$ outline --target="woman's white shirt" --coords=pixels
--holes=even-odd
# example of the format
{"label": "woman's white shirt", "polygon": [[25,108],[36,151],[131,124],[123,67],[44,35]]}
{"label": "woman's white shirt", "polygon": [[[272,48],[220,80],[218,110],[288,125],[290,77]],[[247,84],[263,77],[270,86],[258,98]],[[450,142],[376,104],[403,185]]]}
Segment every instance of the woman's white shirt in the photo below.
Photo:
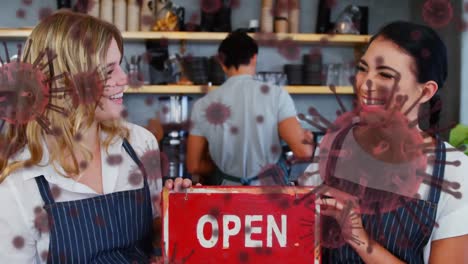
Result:
{"label": "woman's white shirt", "polygon": [[[468,234],[468,225],[465,223],[468,218],[468,157],[461,152],[457,151],[446,151],[446,162],[460,161],[460,166],[456,166],[449,164],[445,165],[444,181],[460,183],[460,188],[454,191],[461,192],[461,198],[457,199],[451,194],[442,190],[437,207],[436,221],[439,227],[434,227],[429,241],[424,249],[424,262],[428,263],[431,247],[431,242],[437,240],[447,238],[460,236]],[[299,179],[299,185],[304,186],[317,186],[321,184],[322,180],[319,175],[315,174],[312,176],[305,176],[310,174],[305,173]],[[418,192],[425,201],[429,195],[430,186],[426,184],[422,183]],[[305,172],[314,172],[318,170],[318,164],[315,163],[308,166]],[[425,173],[432,174],[434,166],[428,165]],[[448,143],[444,143],[447,149],[454,149]],[[317,156],[319,151],[317,148],[316,154]]]}
{"label": "woman's white shirt", "polygon": [[[41,256],[49,249],[49,234],[45,232],[41,233],[35,227],[36,214],[34,210],[42,209],[44,203],[34,178],[42,174],[49,183],[51,189],[58,190],[59,195],[54,197],[56,202],[79,200],[99,196],[93,189],[70,178],[64,177],[58,174],[50,164],[45,166],[36,166],[26,169],[17,170],[7,177],[0,185],[0,243],[0,263],[46,263]],[[118,139],[109,146],[107,153],[103,147],[101,148],[102,182],[104,194],[137,189],[143,187],[143,181],[137,182],[129,180],[130,173],[139,169],[122,145],[123,139]],[[159,150],[158,144],[153,134],[138,125],[126,123],[130,131],[129,141],[139,158],[146,152],[152,150]],[[152,198],[159,197],[162,188],[161,177],[157,177],[157,181],[152,178],[148,181]],[[122,156],[122,162],[117,165],[109,164],[107,158],[112,155],[118,155]],[[14,157],[17,161],[29,158],[30,154],[27,148]],[[153,203],[153,217],[159,216],[159,207]],[[44,153],[41,164],[46,164],[48,159],[48,153]],[[104,139],[106,135],[102,134],[100,138]],[[25,245],[20,245],[23,240]]]}

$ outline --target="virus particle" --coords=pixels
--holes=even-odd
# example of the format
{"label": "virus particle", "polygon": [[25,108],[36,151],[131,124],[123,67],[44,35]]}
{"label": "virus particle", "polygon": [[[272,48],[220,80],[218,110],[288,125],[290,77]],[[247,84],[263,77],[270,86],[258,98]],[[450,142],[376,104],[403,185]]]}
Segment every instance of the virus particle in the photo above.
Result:
{"label": "virus particle", "polygon": [[218,218],[221,214],[221,210],[218,208],[212,208],[209,210],[209,214],[215,217],[216,218]]}
{"label": "virus particle", "polygon": [[206,108],[205,113],[206,120],[211,124],[216,126],[217,125],[221,125],[223,124],[230,118],[231,114],[231,109],[227,106],[221,103],[215,102],[213,102]]}
{"label": "virus particle", "polygon": [[133,72],[129,72],[127,76],[128,81],[128,85],[130,88],[137,89],[142,88],[144,84],[144,76],[142,72],[138,71],[131,71]]}
{"label": "virus particle", "polygon": [[73,9],[77,12],[84,13],[88,13],[93,10],[96,4],[96,0],[78,0],[75,5]]}
{"label": "virus particle", "polygon": [[79,162],[79,166],[80,170],[86,170],[84,169],[88,168],[88,162],[84,160]]}
{"label": "virus particle", "polygon": [[416,31],[411,32],[411,39],[415,41],[421,40],[420,39],[422,35],[422,33],[418,30],[414,30]]}
{"label": "virus particle", "polygon": [[19,250],[23,248],[25,244],[25,241],[23,237],[21,236],[16,236],[12,241],[13,246],[17,249],[19,249]]}
{"label": "virus particle", "polygon": [[81,133],[77,132],[74,136],[73,139],[77,142],[78,142],[82,141],[83,137]]}
{"label": "virus particle", "polygon": [[425,59],[427,59],[431,56],[431,52],[427,49],[425,48],[421,50],[421,57]]}
{"label": "virus particle", "polygon": [[51,229],[52,222],[52,218],[49,217],[46,211],[42,210],[38,211],[40,212],[35,213],[34,221],[34,225],[36,229],[39,233],[48,233]]}
{"label": "virus particle", "polygon": [[296,60],[300,58],[301,53],[300,46],[294,41],[290,38],[287,38],[282,40],[277,43],[277,48],[280,55],[281,55],[288,60]]}
{"label": "virus particle", "polygon": [[16,12],[16,17],[20,19],[24,19],[26,17],[26,13],[24,9],[18,9]]}
{"label": "virus particle", "polygon": [[229,7],[233,9],[236,9],[240,7],[241,5],[241,0],[230,0]]}
{"label": "virus particle", "polygon": [[145,104],[148,106],[152,106],[154,103],[154,97],[150,96],[149,96],[145,98]]}
{"label": "virus particle", "polygon": [[143,168],[140,168],[145,172],[148,179],[151,180],[156,180],[160,179],[164,176],[168,175],[169,171],[169,161],[167,156],[165,153],[158,150],[151,149],[144,152],[140,159]]}
{"label": "virus particle", "polygon": [[185,26],[185,31],[191,32],[196,31],[197,31],[198,23],[199,19],[199,15],[197,13],[193,13],[190,17],[188,21]]}
{"label": "virus particle", "polygon": [[45,250],[40,254],[42,260],[45,261],[48,259],[48,252],[49,251]]}
{"label": "virus particle", "polygon": [[79,212],[78,208],[74,207],[71,207],[69,210],[69,215],[73,218],[77,218],[79,216]]}
{"label": "virus particle", "polygon": [[94,224],[99,227],[103,227],[105,226],[105,222],[103,218],[100,216],[96,216],[94,219]]}
{"label": "virus particle", "polygon": [[128,114],[129,114],[127,110],[123,109],[121,112],[121,117],[125,119],[128,118]]}
{"label": "virus particle", "polygon": [[256,118],[256,122],[259,124],[262,124],[264,121],[264,117],[262,115],[258,115]]}
{"label": "virus particle", "polygon": [[270,87],[266,84],[265,84],[260,87],[262,94],[266,94],[265,95],[269,93],[270,91]]}
{"label": "virus particle", "polygon": [[165,263],[174,264],[183,264],[190,263],[189,261],[191,257],[195,254],[195,250],[193,248],[192,251],[187,255],[182,257],[177,255],[177,244],[175,243],[172,248],[171,253],[170,255],[165,257],[164,259],[160,260],[161,262],[160,261],[161,264]]}
{"label": "virus particle", "polygon": [[326,6],[331,9],[332,8],[334,8],[337,4],[337,0],[327,0],[326,2]]}
{"label": "virus particle", "polygon": [[240,252],[239,255],[239,262],[242,263],[248,263],[249,259],[249,254],[246,252]]}
{"label": "virus particle", "polygon": [[[0,63],[4,65],[0,69],[0,119],[5,121],[10,124],[15,124],[22,125],[34,120],[48,133],[51,133],[50,121],[47,118],[47,110],[54,111],[66,115],[67,111],[62,108],[52,104],[50,98],[55,97],[57,93],[64,92],[59,88],[51,88],[54,82],[63,78],[63,75],[57,76],[48,76],[48,73],[53,73],[53,60],[57,56],[47,49],[39,53],[33,64],[25,62],[29,59],[29,53],[30,41],[23,60],[10,61],[10,56],[5,42],[3,43],[5,48],[6,62],[0,56]],[[18,45],[18,58],[22,57],[21,45]]]}
{"label": "virus particle", "polygon": [[[359,101],[352,111],[348,111],[336,94],[336,89],[331,89],[335,95],[340,106],[340,114],[334,122],[327,120],[313,107],[309,108],[309,113],[313,118],[305,118],[304,114],[298,117],[325,133],[319,145],[319,153],[311,162],[318,164],[318,170],[305,173],[301,178],[306,178],[320,176],[323,183],[311,192],[310,196],[320,197],[331,190],[338,192],[333,197],[344,205],[351,197],[359,201],[347,207],[347,211],[338,216],[333,214],[333,219],[341,219],[336,223],[325,221],[328,225],[322,228],[322,242],[324,246],[334,248],[342,246],[347,241],[361,243],[350,236],[355,226],[352,220],[359,216],[351,213],[353,208],[358,207],[361,214],[371,217],[372,221],[363,219],[364,227],[375,241],[382,241],[383,231],[374,231],[381,227],[380,220],[383,214],[389,214],[401,208],[407,208],[411,215],[421,215],[416,208],[409,207],[409,204],[421,198],[418,192],[422,183],[442,190],[457,199],[461,199],[461,193],[456,191],[460,184],[443,180],[435,181],[431,175],[425,173],[426,166],[440,163],[457,166],[457,161],[441,161],[434,158],[428,158],[428,154],[433,154],[439,151],[432,142],[427,142],[428,134],[421,133],[416,127],[421,116],[416,120],[409,120],[407,116],[418,104],[427,91],[423,91],[420,97],[413,102],[408,102],[408,97],[399,93],[399,77],[383,99],[380,107],[370,107]],[[438,225],[433,220],[421,221],[415,218],[415,223],[421,225],[421,229],[428,229],[427,223]],[[365,84],[369,89],[379,89],[379,85],[367,80]],[[379,99],[367,95],[368,102],[373,102]],[[429,113],[439,109],[442,105],[438,104]],[[402,242],[400,246],[410,243],[407,238],[406,243]],[[314,201],[308,201],[312,206]],[[372,250],[370,245],[368,250]]]}
{"label": "virus particle", "polygon": [[275,145],[271,146],[271,150],[270,148],[272,154],[276,154],[280,153],[281,149],[281,146],[277,145]]}
{"label": "virus particle", "polygon": [[78,73],[70,77],[67,83],[71,90],[71,92],[67,94],[71,98],[73,106],[75,108],[81,105],[90,105],[96,107],[104,93],[105,85],[98,70],[96,69],[91,71]]}
{"label": "virus particle", "polygon": [[288,186],[288,182],[286,180],[286,176],[283,169],[278,166],[279,165],[273,164],[269,164],[271,165],[264,166],[261,170],[257,176],[261,186]]}
{"label": "virus particle", "polygon": [[200,2],[201,10],[206,13],[214,13],[218,12],[221,8],[222,7],[222,3],[221,0],[200,0]]}
{"label": "virus particle", "polygon": [[38,15],[39,19],[39,20],[43,20],[48,17],[53,13],[53,9],[49,8],[40,8],[39,11]]}
{"label": "virus particle", "polygon": [[155,21],[155,20],[154,16],[150,15],[145,15],[141,17],[141,21],[142,25],[146,26],[150,26],[154,25]]}
{"label": "virus particle", "polygon": [[260,45],[265,46],[269,46],[271,47],[276,46],[276,45],[278,41],[277,36],[275,33],[258,32],[254,34],[254,38],[257,42]]}
{"label": "virus particle", "polygon": [[22,4],[28,6],[30,6],[31,5],[33,1],[31,0],[22,0]]}
{"label": "virus particle", "polygon": [[210,87],[207,85],[202,85],[200,89],[202,94],[206,94],[210,91]]}
{"label": "virus particle", "polygon": [[50,188],[51,192],[52,195],[55,200],[59,198],[61,194],[61,190],[58,186],[54,185],[54,186]]}
{"label": "virus particle", "polygon": [[234,126],[233,125],[230,129],[231,134],[233,135],[237,135],[239,132],[239,131],[238,127]]}
{"label": "virus particle", "polygon": [[112,166],[116,166],[120,165],[123,161],[123,159],[122,155],[118,154],[114,155],[109,155],[106,160],[108,164]]}
{"label": "virus particle", "polygon": [[143,180],[143,175],[140,173],[136,171],[134,171],[130,173],[128,179],[129,183],[133,186],[139,186]]}
{"label": "virus particle", "polygon": [[423,20],[430,26],[434,28],[441,28],[449,24],[453,17],[453,9],[452,5],[449,0],[426,0],[423,6],[422,13]]}

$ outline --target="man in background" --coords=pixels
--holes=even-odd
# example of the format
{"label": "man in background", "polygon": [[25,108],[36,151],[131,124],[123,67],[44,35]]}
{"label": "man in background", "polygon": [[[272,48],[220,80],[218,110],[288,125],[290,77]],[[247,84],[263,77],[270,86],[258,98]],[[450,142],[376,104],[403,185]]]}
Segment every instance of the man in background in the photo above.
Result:
{"label": "man in background", "polygon": [[[312,146],[304,143],[305,140],[312,141],[312,134],[301,127],[296,117],[296,112],[292,98],[284,88],[273,85],[268,85],[254,79],[256,68],[258,49],[257,43],[245,33],[239,32],[232,32],[219,46],[218,53],[221,65],[228,78],[226,82],[217,89],[209,93],[194,104],[191,117],[192,125],[187,144],[187,166],[189,173],[205,175],[214,174],[218,185],[257,185],[262,184],[258,176],[264,169],[276,164],[283,170],[285,177],[287,172],[282,154],[281,138],[287,143],[297,159],[303,159],[311,157],[313,151]],[[209,152],[210,156],[205,155]]]}

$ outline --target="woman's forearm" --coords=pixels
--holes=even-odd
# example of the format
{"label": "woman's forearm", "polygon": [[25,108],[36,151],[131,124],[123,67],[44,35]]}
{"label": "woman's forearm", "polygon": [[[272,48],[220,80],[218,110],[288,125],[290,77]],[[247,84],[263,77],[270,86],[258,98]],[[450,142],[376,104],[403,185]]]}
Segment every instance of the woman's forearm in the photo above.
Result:
{"label": "woman's forearm", "polygon": [[[370,264],[401,264],[406,263],[399,259],[386,249],[376,242],[368,239],[363,239],[358,243],[354,242],[350,242],[350,244],[365,263]],[[365,237],[369,237],[366,234]],[[370,247],[368,246],[370,242]]]}

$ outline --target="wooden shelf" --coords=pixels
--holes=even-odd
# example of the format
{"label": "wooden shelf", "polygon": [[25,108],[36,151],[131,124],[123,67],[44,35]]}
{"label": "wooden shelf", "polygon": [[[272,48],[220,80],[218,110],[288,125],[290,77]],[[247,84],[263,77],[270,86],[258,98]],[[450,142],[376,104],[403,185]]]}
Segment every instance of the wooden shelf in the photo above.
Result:
{"label": "wooden shelf", "polygon": [[[135,89],[129,88],[125,93],[132,94],[202,94],[206,92],[217,88],[217,86],[211,86],[189,85],[148,85],[140,88]],[[330,90],[328,86],[286,86],[287,91],[291,94],[333,94]],[[338,94],[354,94],[353,88],[350,86],[337,86],[336,89]]]}
{"label": "wooden shelf", "polygon": [[[321,43],[347,45],[364,44],[369,41],[370,37],[369,35],[338,35],[316,34],[267,34],[263,34],[259,33],[258,35],[254,34],[250,35],[262,39],[276,37],[279,39],[290,39],[296,42],[307,43]],[[227,33],[203,32],[122,32],[123,38],[127,40],[164,39],[171,40],[184,40],[204,42],[217,42],[223,40],[227,35]],[[31,32],[31,29],[12,29],[0,28],[0,38],[8,38],[13,39],[24,38],[28,37]]]}

